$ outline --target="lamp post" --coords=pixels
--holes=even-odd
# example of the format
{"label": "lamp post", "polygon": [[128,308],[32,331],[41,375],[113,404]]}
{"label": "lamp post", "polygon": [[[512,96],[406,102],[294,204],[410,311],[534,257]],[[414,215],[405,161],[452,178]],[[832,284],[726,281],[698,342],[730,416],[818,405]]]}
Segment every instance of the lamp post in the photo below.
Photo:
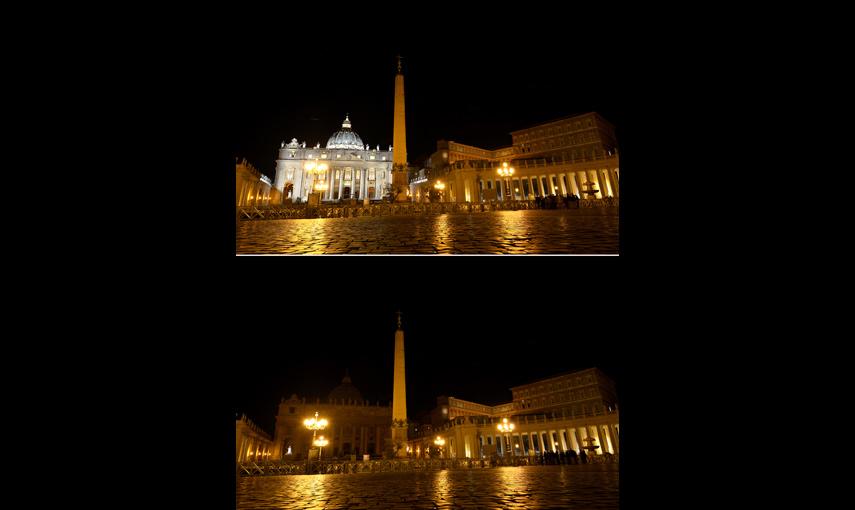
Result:
{"label": "lamp post", "polygon": [[[313,161],[307,162],[304,166],[306,173],[313,176],[313,182],[314,180],[314,176],[319,176],[323,174],[327,171],[329,167],[326,163],[319,163],[317,158]],[[317,185],[319,183],[315,183],[318,190]],[[319,205],[320,203],[320,195],[319,197]]]}
{"label": "lamp post", "polygon": [[446,186],[442,181],[438,181],[438,182],[434,184],[434,188],[439,192],[440,196],[440,202],[444,201],[443,200],[443,192]]}
{"label": "lamp post", "polygon": [[[503,177],[503,182],[510,181],[510,177],[514,174],[515,169],[513,167],[509,167],[507,162],[503,162],[501,167],[498,168],[497,173]],[[514,198],[513,194],[508,184],[506,182],[505,187],[506,195],[508,195],[512,201]]]}
{"label": "lamp post", "polygon": [[498,424],[497,428],[501,432],[503,432],[508,439],[508,449],[511,450],[511,455],[514,455],[513,448],[509,434],[514,430],[515,426],[513,423],[509,423],[508,418],[503,418],[502,423]]}
{"label": "lamp post", "polygon": [[434,442],[440,450],[440,456],[442,459],[443,455],[444,446],[445,444],[445,440],[439,436],[437,436],[437,437],[434,441]]}
{"label": "lamp post", "polygon": [[320,447],[319,448],[319,462],[320,462],[322,454],[322,448],[328,444],[328,440],[324,439],[323,435],[322,434],[319,438],[313,441],[314,446]]}
{"label": "lamp post", "polygon": [[327,190],[328,190],[329,186],[327,182],[324,180],[322,180],[315,183],[314,188],[318,192],[322,193]]}
{"label": "lamp post", "polygon": [[[316,437],[317,430],[323,430],[327,426],[328,422],[327,419],[319,418],[317,410],[313,418],[309,418],[304,420],[304,426],[308,429],[313,431],[312,442],[313,446],[315,441]],[[310,456],[307,451],[307,472],[308,474]]]}

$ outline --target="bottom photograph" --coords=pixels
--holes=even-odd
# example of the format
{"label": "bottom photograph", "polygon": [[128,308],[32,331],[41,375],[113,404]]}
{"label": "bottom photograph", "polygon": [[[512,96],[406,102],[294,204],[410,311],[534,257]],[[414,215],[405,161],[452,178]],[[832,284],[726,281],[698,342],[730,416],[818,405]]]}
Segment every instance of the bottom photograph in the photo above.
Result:
{"label": "bottom photograph", "polygon": [[[300,318],[313,326],[318,339],[306,345],[286,342],[269,356],[288,362],[266,367],[258,376],[245,378],[235,402],[235,508],[619,508],[620,424],[620,367],[604,344],[577,343],[565,338],[567,331],[533,331],[524,325],[473,321],[439,321],[433,312],[393,307],[351,310],[323,323],[309,315]],[[460,319],[480,314],[470,309]]]}

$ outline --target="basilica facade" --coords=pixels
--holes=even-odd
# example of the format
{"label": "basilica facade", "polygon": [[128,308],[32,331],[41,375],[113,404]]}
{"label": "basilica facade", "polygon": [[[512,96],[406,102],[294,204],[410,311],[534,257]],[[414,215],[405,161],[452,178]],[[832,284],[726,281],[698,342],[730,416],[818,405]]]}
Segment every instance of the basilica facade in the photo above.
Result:
{"label": "basilica facade", "polygon": [[283,201],[306,202],[310,194],[320,192],[320,201],[329,202],[352,199],[365,200],[378,200],[383,198],[387,186],[392,180],[393,148],[383,151],[378,144],[373,148],[363,142],[359,135],[354,131],[347,115],[340,130],[331,135],[323,149],[319,144],[312,148],[307,148],[305,142],[299,143],[295,137],[287,144],[282,142],[276,164],[274,188],[280,192]]}
{"label": "basilica facade", "polygon": [[307,401],[305,397],[301,398],[294,394],[288,399],[281,399],[276,420],[272,452],[272,459],[286,459],[305,458],[311,445],[313,433],[304,426],[303,420],[318,411],[320,417],[329,421],[329,427],[317,433],[328,439],[329,443],[324,450],[324,458],[357,455],[360,459],[363,454],[378,456],[382,454],[385,442],[391,435],[392,409],[391,405],[370,404],[353,383],[347,373],[340,385],[333,389],[325,400],[317,399]]}

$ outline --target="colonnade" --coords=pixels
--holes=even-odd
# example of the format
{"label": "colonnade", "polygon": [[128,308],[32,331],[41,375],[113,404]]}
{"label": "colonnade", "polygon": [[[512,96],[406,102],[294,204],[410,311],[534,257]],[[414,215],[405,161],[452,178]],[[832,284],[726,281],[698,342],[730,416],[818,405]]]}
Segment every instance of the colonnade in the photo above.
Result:
{"label": "colonnade", "polygon": [[[619,197],[619,167],[576,171],[534,173],[523,175],[517,175],[504,179],[498,176],[479,181],[479,189],[497,189],[497,199],[531,200],[537,197],[552,195],[559,195],[563,196],[574,194],[581,199],[602,199],[606,197]],[[585,192],[597,190],[593,196]],[[593,186],[585,185],[592,182]]]}

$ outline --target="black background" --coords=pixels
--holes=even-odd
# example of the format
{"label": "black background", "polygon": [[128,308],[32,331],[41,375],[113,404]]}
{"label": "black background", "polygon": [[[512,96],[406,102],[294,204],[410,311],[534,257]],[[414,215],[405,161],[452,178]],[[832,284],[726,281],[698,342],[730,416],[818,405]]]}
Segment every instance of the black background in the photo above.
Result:
{"label": "black background", "polygon": [[[686,319],[680,309],[694,305],[680,295],[664,293],[662,264],[671,265],[682,253],[664,244],[656,223],[669,219],[641,198],[646,189],[638,177],[667,141],[656,121],[668,99],[691,107],[697,99],[680,94],[679,82],[663,76],[646,20],[607,12],[569,15],[554,5],[452,7],[417,4],[405,15],[387,6],[359,6],[314,25],[304,11],[199,18],[179,25],[179,42],[162,45],[164,77],[169,80],[168,94],[156,96],[168,113],[147,127],[146,145],[158,150],[163,136],[172,135],[182,148],[150,171],[158,187],[177,162],[187,178],[188,207],[165,207],[160,195],[146,196],[145,228],[154,234],[148,243],[132,232],[126,250],[114,251],[123,270],[104,309],[88,308],[94,322],[108,316],[121,326],[104,334],[115,339],[102,348],[84,343],[64,348],[106,358],[107,378],[77,371],[76,377],[92,377],[92,387],[112,393],[90,409],[94,426],[117,430],[127,448],[123,455],[142,461],[159,488],[168,473],[180,489],[168,501],[186,499],[189,505],[231,508],[234,501],[234,417],[241,411],[270,431],[280,397],[296,393],[324,398],[349,368],[354,383],[370,401],[391,399],[395,310],[403,311],[407,350],[408,411],[414,415],[431,408],[442,393],[489,404],[510,400],[509,387],[566,371],[597,366],[618,382],[622,429],[622,470],[639,473],[658,458],[646,455],[661,424],[693,409],[682,375],[704,364],[703,354],[715,350],[714,341],[689,338],[701,325],[672,328]],[[597,110],[617,127],[622,172],[621,257],[234,257],[233,158],[243,155],[271,176],[278,143],[293,137],[322,145],[349,112],[356,132],[371,146],[391,144],[395,54],[405,58],[409,160],[430,154],[440,137],[487,148],[510,145],[509,131],[563,116]],[[168,455],[166,449],[183,448],[198,469],[170,468],[181,455]],[[357,70],[350,81],[322,68],[330,60]],[[637,498],[643,488],[622,473],[621,492]],[[132,94],[143,104],[155,101],[145,80]],[[361,20],[374,16],[378,31],[360,30]],[[294,54],[305,67],[289,70],[287,56]],[[186,490],[188,476],[199,490]]]}

